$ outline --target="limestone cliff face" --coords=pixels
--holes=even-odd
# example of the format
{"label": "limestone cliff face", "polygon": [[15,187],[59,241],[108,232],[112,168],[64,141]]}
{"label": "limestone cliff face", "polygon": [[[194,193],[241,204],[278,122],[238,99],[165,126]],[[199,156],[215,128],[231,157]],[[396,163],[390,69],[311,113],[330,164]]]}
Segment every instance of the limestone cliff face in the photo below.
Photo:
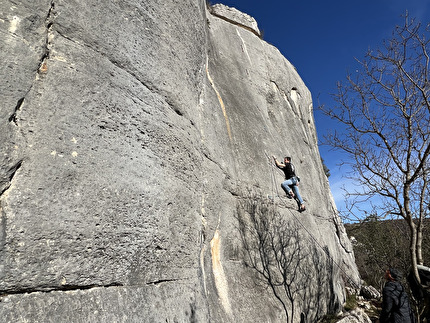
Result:
{"label": "limestone cliff face", "polygon": [[[314,286],[324,277],[324,290],[300,296],[295,302],[297,317],[304,312],[311,319],[338,309],[344,298],[344,284],[347,279],[359,280],[351,248],[337,215],[319,155],[310,94],[294,67],[272,46],[260,38],[257,24],[251,17],[222,6],[208,9],[204,0],[162,1],[39,0],[27,1],[6,1],[0,7],[1,83],[2,103],[0,107],[0,258],[0,316],[7,322],[185,322],[285,322],[285,312],[270,290],[258,283],[258,275],[244,263],[237,221],[238,205],[251,191],[270,198],[283,218],[298,226],[303,242],[320,250],[320,261],[330,263],[330,270],[309,269],[307,285]],[[269,165],[266,154],[291,155],[302,181],[300,187],[307,206],[307,212],[298,213],[294,201],[285,199],[279,188],[282,176]]]}

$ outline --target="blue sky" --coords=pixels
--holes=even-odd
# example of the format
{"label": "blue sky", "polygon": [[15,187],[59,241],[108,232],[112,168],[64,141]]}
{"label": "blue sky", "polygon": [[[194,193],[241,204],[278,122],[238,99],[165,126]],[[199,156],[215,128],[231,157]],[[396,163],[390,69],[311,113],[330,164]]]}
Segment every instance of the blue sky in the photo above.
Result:
{"label": "blue sky", "polygon": [[[430,23],[430,0],[334,0],[330,1],[314,0],[298,0],[294,1],[286,0],[226,0],[218,1],[212,0],[212,4],[221,3],[246,13],[255,18],[260,29],[263,33],[263,39],[278,48],[281,52],[295,67],[312,94],[317,131],[320,139],[331,128],[336,126],[315,108],[321,104],[328,106],[334,105],[331,96],[336,90],[336,83],[345,79],[347,72],[354,72],[358,66],[354,58],[362,59],[369,48],[374,49],[382,45],[384,39],[389,39],[395,26],[403,23],[402,16],[407,10],[410,17],[415,18],[423,23]],[[326,164],[331,171],[330,186],[338,208],[344,209],[342,186],[352,185],[343,176],[345,170],[339,167],[340,157],[339,152],[331,151],[327,146],[320,146],[320,152]]]}

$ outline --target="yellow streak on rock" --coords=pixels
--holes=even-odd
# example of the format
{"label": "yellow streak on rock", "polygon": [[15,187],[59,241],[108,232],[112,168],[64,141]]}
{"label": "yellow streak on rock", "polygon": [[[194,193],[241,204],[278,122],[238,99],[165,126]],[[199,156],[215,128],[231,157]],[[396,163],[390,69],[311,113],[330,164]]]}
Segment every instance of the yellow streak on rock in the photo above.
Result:
{"label": "yellow streak on rock", "polygon": [[215,280],[215,283],[220,301],[226,313],[229,315],[232,313],[231,306],[228,295],[228,285],[224,270],[223,269],[221,261],[221,239],[218,228],[215,232],[214,236],[210,243],[211,247],[212,261],[212,268]]}
{"label": "yellow streak on rock", "polygon": [[206,72],[208,79],[218,98],[225,120],[228,134],[230,141],[232,140],[231,130],[229,121],[224,103],[220,94],[216,87],[212,78],[210,75],[208,65],[208,63],[206,63]]}

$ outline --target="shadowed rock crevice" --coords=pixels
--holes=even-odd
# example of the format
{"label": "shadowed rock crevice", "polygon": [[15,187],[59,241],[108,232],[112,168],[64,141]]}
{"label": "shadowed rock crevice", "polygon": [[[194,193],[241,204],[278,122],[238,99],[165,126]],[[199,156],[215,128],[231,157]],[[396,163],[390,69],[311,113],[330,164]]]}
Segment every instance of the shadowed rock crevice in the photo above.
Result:
{"label": "shadowed rock crevice", "polygon": [[41,286],[38,288],[26,288],[19,290],[10,290],[0,291],[0,303],[1,299],[10,295],[28,294],[35,293],[45,293],[58,292],[81,291],[93,289],[102,288],[122,287],[124,285],[120,283],[112,283],[105,285],[81,285],[83,286],[75,285],[51,286],[47,286],[45,287]]}
{"label": "shadowed rock crevice", "polygon": [[45,37],[45,42],[42,55],[40,59],[40,61],[38,69],[38,73],[41,74],[46,73],[48,70],[48,61],[50,58],[50,53],[52,34],[52,29],[54,22],[56,14],[55,11],[55,2],[56,1],[52,0],[50,4],[50,9],[49,7],[48,13],[45,20],[46,31],[45,32],[46,36]]}
{"label": "shadowed rock crevice", "polygon": [[157,285],[167,283],[172,283],[179,282],[187,280],[187,279],[182,278],[182,279],[177,278],[179,279],[162,279],[154,281],[148,282],[147,281],[146,285]]}
{"label": "shadowed rock crevice", "polygon": [[6,174],[8,177],[8,178],[7,182],[3,181],[2,183],[0,180],[0,198],[10,186],[12,181],[14,177],[21,167],[23,162],[24,161],[20,160],[7,171]]}
{"label": "shadowed rock crevice", "polygon": [[21,108],[24,102],[25,98],[24,96],[23,98],[19,99],[16,105],[13,113],[9,118],[9,122],[11,122],[16,126],[18,126],[17,114],[18,112]]}
{"label": "shadowed rock crevice", "polygon": [[[46,73],[48,67],[47,62],[50,56],[50,45],[51,33],[53,22],[55,15],[55,1],[51,1],[49,9],[45,19],[45,28],[44,43],[37,67],[37,74]],[[32,81],[30,86],[25,92],[24,96],[18,100],[13,112],[9,117],[9,122],[12,122],[16,126],[18,126],[18,114],[22,107],[26,97],[30,92],[33,87],[35,81]]]}

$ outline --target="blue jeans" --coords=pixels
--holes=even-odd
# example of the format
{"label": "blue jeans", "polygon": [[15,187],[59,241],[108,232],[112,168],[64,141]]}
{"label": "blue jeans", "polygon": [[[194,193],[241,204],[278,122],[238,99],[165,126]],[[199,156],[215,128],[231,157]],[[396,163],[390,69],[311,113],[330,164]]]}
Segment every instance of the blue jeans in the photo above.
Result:
{"label": "blue jeans", "polygon": [[281,186],[287,194],[288,196],[290,192],[292,190],[300,205],[303,204],[303,200],[299,192],[299,190],[297,184],[297,178],[295,177],[293,177],[289,179],[284,181],[281,185]]}

